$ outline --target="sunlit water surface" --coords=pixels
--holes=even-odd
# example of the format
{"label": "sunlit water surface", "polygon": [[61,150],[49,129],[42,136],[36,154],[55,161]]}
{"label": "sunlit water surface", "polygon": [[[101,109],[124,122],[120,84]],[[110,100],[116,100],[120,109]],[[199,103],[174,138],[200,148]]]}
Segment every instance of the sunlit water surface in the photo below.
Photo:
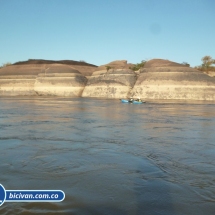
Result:
{"label": "sunlit water surface", "polygon": [[19,214],[79,214],[84,215],[109,214],[138,215],[136,214],[156,215],[215,214],[215,104],[211,103],[199,102],[194,103],[169,101],[149,102],[141,105],[123,104],[118,100],[104,100],[79,98],[75,99],[65,98],[0,98],[0,183],[8,190],[23,190],[27,189],[36,190],[63,190],[66,196],[64,201],[59,203],[13,203],[5,202],[0,208],[0,214],[4,215]]}

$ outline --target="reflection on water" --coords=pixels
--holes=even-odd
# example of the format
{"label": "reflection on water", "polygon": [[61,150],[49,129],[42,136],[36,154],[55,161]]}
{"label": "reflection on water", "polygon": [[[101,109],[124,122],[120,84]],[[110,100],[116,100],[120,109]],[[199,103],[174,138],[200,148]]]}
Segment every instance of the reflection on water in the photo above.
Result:
{"label": "reflection on water", "polygon": [[63,98],[0,98],[0,182],[7,189],[59,189],[64,190],[66,197],[62,203],[5,203],[0,209],[0,214],[125,214],[129,215],[150,214],[180,215],[189,214],[214,214],[215,208],[215,131],[215,119],[214,104],[198,103],[149,102],[142,105],[123,104],[116,100],[97,100],[82,98],[75,99]]}

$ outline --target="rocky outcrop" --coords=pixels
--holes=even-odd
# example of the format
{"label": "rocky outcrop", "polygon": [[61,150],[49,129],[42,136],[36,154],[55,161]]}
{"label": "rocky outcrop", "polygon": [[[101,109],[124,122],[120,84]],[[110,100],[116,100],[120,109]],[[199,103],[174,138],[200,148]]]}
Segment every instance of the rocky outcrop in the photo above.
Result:
{"label": "rocky outcrop", "polygon": [[111,98],[125,98],[136,82],[137,74],[130,69],[128,68],[132,66],[132,64],[127,64],[127,61],[115,61],[108,64],[100,66],[96,70],[89,79],[85,88],[83,92],[82,97],[90,97]]}
{"label": "rocky outcrop", "polygon": [[31,67],[27,66],[13,65],[5,67],[0,69],[0,95],[6,96],[27,95],[36,95],[35,91],[34,90],[34,84],[37,76],[41,71],[42,69],[40,65],[34,65],[34,64],[30,66]]}
{"label": "rocky outcrop", "polygon": [[144,67],[137,72],[132,71],[133,64],[128,64],[127,61],[114,61],[108,64],[98,67],[84,62],[70,61],[55,61],[31,60],[24,62],[20,62],[0,69],[0,96],[8,96],[25,95],[30,96],[34,95],[55,96],[88,97],[113,98],[140,97],[144,99],[176,99],[199,100],[215,100],[215,79],[213,70],[206,74],[201,71],[171,61],[159,59],[154,59],[145,63]]}
{"label": "rocky outcrop", "polygon": [[84,86],[86,85],[87,79],[85,76],[90,76],[97,66],[83,62],[71,61],[57,61],[35,60],[28,60],[30,61],[19,62],[9,66],[0,69],[0,95],[6,96],[27,95],[45,95],[68,96],[81,96]]}
{"label": "rocky outcrop", "polygon": [[38,95],[42,95],[49,96],[49,95],[56,96],[66,96],[77,97],[81,96],[84,88],[87,82],[87,78],[84,76],[77,70],[67,65],[57,64],[53,64],[46,66],[46,67],[43,72],[39,73],[36,79],[34,86],[34,90]]}
{"label": "rocky outcrop", "polygon": [[140,97],[146,99],[176,99],[199,100],[215,100],[215,78],[209,76],[195,69],[176,63],[167,60],[155,59],[149,61],[145,64],[144,68],[140,70],[140,74],[136,83],[130,94],[131,96],[136,97]]}

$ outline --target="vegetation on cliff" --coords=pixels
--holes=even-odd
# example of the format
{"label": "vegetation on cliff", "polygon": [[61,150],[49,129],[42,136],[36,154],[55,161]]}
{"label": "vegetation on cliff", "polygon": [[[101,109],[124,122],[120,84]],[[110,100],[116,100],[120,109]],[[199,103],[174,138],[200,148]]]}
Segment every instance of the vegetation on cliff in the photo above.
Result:
{"label": "vegetation on cliff", "polygon": [[[57,61],[53,60],[33,59],[30,59],[26,61],[20,61],[13,64],[12,64],[9,62],[2,64],[2,66],[0,66],[0,68],[3,68],[12,65],[22,65],[41,64],[61,64],[68,65],[87,66],[98,67],[98,66],[91,64],[90,64],[83,60],[78,61],[70,60],[61,60]],[[212,65],[215,64],[215,59],[214,59],[210,56],[206,55],[201,59],[202,63],[200,66],[193,67],[196,69],[200,71],[206,72],[211,71],[215,71],[215,66]],[[134,71],[137,71],[142,68],[144,67],[147,62],[148,61],[143,60],[139,63],[136,63],[128,68]],[[107,71],[108,71],[113,68],[112,66],[108,65],[106,66],[105,67]],[[189,67],[190,67],[190,64],[186,62],[184,62],[180,64]]]}
{"label": "vegetation on cliff", "polygon": [[136,71],[137,71],[141,68],[143,68],[146,62],[145,60],[142,60],[141,63],[138,63],[136,64],[132,67],[130,67],[131,70]]}
{"label": "vegetation on cliff", "polygon": [[6,67],[11,65],[11,63],[9,62],[2,64],[2,66],[0,66],[0,68]]}
{"label": "vegetation on cliff", "polygon": [[108,72],[111,68],[112,70],[112,67],[108,65],[109,66],[105,66],[107,71]]}
{"label": "vegetation on cliff", "polygon": [[182,62],[182,65],[184,65],[188,67],[190,67],[190,64],[186,62]]}
{"label": "vegetation on cliff", "polygon": [[215,64],[215,59],[211,59],[213,58],[210,56],[205,56],[201,59],[202,61],[202,65],[200,66],[194,67],[197,69],[204,72],[213,71],[215,71],[215,66],[211,66],[214,64]]}

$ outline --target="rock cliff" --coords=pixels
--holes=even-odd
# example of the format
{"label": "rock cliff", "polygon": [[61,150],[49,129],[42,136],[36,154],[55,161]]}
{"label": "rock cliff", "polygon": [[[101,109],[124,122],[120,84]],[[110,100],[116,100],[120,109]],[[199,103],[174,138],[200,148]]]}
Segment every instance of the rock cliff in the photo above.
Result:
{"label": "rock cliff", "polygon": [[34,84],[37,76],[41,71],[41,65],[32,64],[29,69],[29,66],[15,65],[8,66],[0,69],[0,95],[6,96],[27,95],[36,95],[35,91],[34,90]]}
{"label": "rock cliff", "polygon": [[126,60],[120,61],[115,61],[98,67],[94,65],[83,62],[71,61],[55,61],[31,60],[24,62],[20,62],[0,69],[0,96],[7,96],[26,95],[30,96],[43,95],[81,97],[117,98],[136,97],[140,97],[144,99],[176,99],[199,100],[215,100],[215,77],[209,77],[215,75],[211,73],[206,74],[202,72],[184,65],[166,60],[158,59],[154,59],[145,63],[144,67],[137,72],[132,71],[133,64],[128,64]]}
{"label": "rock cliff", "polygon": [[111,98],[125,98],[136,82],[137,74],[128,68],[132,65],[131,64],[127,64],[127,61],[115,61],[108,64],[100,66],[96,70],[89,79],[85,88],[82,95],[84,97],[90,97]]}
{"label": "rock cliff", "polygon": [[199,100],[215,100],[215,78],[209,76],[195,69],[176,63],[166,60],[154,59],[149,61],[145,64],[144,68],[140,70],[140,74],[135,85],[130,94],[131,96],[136,97],[140,97],[146,99],[176,99]]}
{"label": "rock cliff", "polygon": [[87,78],[84,76],[77,70],[67,65],[57,64],[51,64],[45,68],[43,72],[39,73],[36,79],[34,86],[34,91],[39,95],[44,95],[63,96],[80,97],[85,86],[87,82]]}
{"label": "rock cliff", "polygon": [[97,66],[83,62],[71,61],[58,61],[36,60],[28,60],[30,61],[19,62],[9,66],[0,69],[0,95],[6,96],[27,95],[45,95],[68,96],[81,96],[84,86],[86,85],[87,79],[86,77],[90,76]]}

